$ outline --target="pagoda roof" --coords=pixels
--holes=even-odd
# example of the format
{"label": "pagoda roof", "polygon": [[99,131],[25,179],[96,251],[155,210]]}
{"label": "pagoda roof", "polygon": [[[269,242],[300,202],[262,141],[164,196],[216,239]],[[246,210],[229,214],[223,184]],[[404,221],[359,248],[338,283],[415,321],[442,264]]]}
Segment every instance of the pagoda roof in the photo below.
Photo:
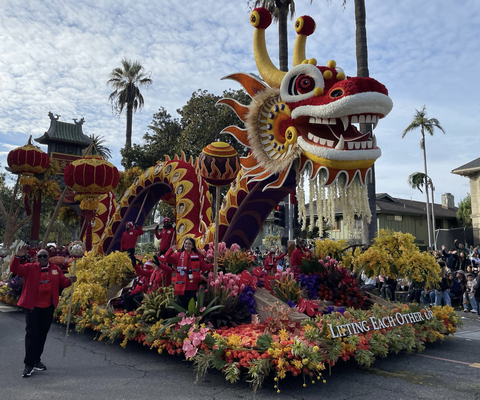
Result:
{"label": "pagoda roof", "polygon": [[73,119],[74,123],[68,123],[59,121],[59,115],[53,115],[53,113],[49,112],[50,121],[51,121],[48,131],[44,133],[44,135],[38,138],[34,139],[37,142],[43,144],[47,144],[51,142],[65,142],[79,145],[84,148],[90,145],[92,141],[92,139],[85,135],[82,128],[84,121],[84,117],[77,122],[77,119]]}

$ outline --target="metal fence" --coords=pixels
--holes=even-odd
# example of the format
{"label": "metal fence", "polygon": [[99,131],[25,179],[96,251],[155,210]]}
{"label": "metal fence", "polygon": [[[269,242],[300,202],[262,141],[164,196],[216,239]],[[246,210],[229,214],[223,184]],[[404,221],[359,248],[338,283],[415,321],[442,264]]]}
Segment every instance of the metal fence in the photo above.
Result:
{"label": "metal fence", "polygon": [[445,245],[447,251],[455,248],[454,241],[458,239],[458,243],[463,243],[466,247],[471,245],[475,246],[480,244],[480,228],[469,228],[461,227],[463,228],[441,229],[437,229],[435,232],[435,243],[437,249],[441,249],[441,245]]}

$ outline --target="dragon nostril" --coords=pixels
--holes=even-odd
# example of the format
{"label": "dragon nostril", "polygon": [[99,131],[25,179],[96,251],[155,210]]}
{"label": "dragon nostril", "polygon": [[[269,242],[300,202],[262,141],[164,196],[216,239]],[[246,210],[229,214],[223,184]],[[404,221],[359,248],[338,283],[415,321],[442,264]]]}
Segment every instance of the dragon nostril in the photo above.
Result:
{"label": "dragon nostril", "polygon": [[344,95],[344,93],[343,89],[334,89],[329,95],[330,98],[336,98],[340,97]]}

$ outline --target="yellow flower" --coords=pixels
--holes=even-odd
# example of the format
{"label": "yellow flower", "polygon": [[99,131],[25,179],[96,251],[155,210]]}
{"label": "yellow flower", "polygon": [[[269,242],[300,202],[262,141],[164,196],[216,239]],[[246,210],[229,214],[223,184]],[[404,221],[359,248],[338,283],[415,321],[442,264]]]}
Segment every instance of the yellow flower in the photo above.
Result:
{"label": "yellow flower", "polygon": [[280,340],[287,340],[289,339],[289,335],[285,329],[281,329],[279,333]]}

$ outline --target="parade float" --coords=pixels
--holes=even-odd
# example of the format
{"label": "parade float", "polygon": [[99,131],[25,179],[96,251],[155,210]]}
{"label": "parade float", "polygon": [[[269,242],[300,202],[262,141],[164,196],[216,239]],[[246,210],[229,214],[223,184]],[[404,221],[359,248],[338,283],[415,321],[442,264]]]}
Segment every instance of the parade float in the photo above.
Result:
{"label": "parade float", "polygon": [[[220,370],[231,383],[244,378],[257,390],[268,376],[273,375],[275,389],[280,391],[280,380],[290,374],[303,376],[303,384],[325,381],[325,368],[330,371],[338,361],[353,359],[361,366],[371,365],[376,358],[403,351],[421,351],[425,345],[455,332],[458,322],[452,307],[435,307],[431,310],[412,305],[375,301],[360,291],[351,271],[364,271],[370,276],[381,274],[408,278],[413,282],[433,285],[439,280],[440,268],[431,255],[419,252],[411,235],[382,231],[372,247],[363,253],[349,249],[345,242],[317,242],[315,257],[305,261],[299,269],[269,273],[255,266],[247,253],[266,218],[280,201],[296,189],[301,223],[306,227],[305,186],[309,185],[309,197],[311,225],[333,221],[336,204],[341,204],[347,224],[352,224],[355,217],[370,219],[366,187],[373,163],[382,154],[373,135],[360,133],[354,123],[374,126],[391,111],[392,104],[385,86],[371,78],[348,77],[332,60],[322,66],[305,54],[306,40],[315,30],[314,20],[307,16],[299,17],[294,25],[297,33],[292,70],[281,72],[271,62],[266,49],[265,30],[271,24],[271,14],[260,7],[252,12],[250,21],[254,28],[254,55],[262,80],[250,74],[237,73],[226,77],[240,83],[253,100],[248,107],[227,98],[219,102],[233,109],[246,127],[229,126],[224,129],[250,149],[249,156],[239,159],[223,144],[216,142],[206,147],[200,158],[186,160],[184,155],[169,157],[144,171],[117,202],[102,190],[90,193],[96,196],[84,209],[90,212],[93,250],[76,262],[77,283],[71,300],[66,292],[56,311],[60,322],[67,322],[70,299],[73,305],[72,320],[79,332],[89,328],[98,331],[98,340],[121,341],[121,346],[134,340],[158,351],[181,355],[193,362],[199,379],[210,369]],[[134,272],[126,254],[118,252],[126,221],[137,221],[141,225],[160,199],[174,205],[178,246],[187,237],[192,237],[206,254],[213,251],[218,254],[219,271],[210,272],[195,301],[191,301],[187,310],[176,305],[172,286],[146,295],[142,304],[135,312],[124,313],[120,302],[106,295],[113,285],[125,286]],[[209,185],[221,186],[230,183],[230,187],[213,218]],[[5,301],[7,289],[3,286],[0,290]]]}

